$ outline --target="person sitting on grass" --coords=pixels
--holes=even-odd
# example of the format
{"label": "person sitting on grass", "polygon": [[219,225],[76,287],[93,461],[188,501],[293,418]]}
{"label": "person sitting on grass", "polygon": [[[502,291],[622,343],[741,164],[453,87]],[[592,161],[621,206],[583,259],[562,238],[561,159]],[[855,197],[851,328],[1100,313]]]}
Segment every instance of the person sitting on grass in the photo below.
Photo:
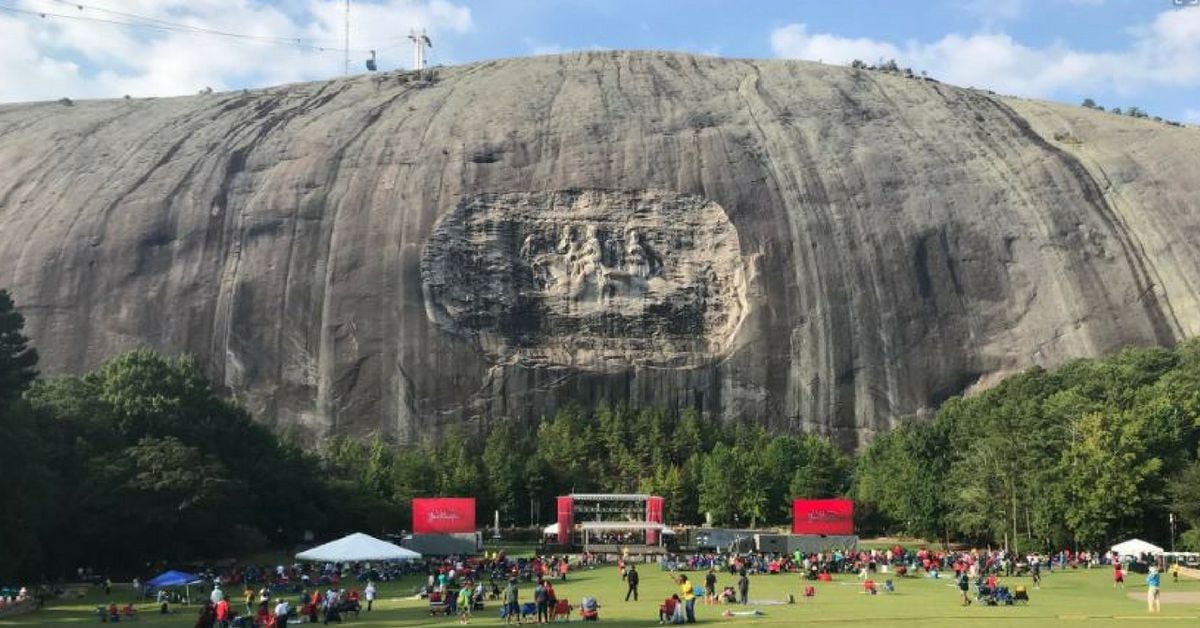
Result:
{"label": "person sitting on grass", "polygon": [[869,578],[864,581],[863,586],[863,592],[870,595],[876,595],[878,592],[876,585],[873,579]]}
{"label": "person sitting on grass", "polygon": [[599,619],[598,611],[599,605],[597,601],[594,597],[584,596],[581,602],[580,608],[581,618],[585,621],[598,621]]}
{"label": "person sitting on grass", "polygon": [[681,601],[678,594],[672,594],[672,596],[665,599],[659,608],[659,624],[669,623],[673,624],[680,623],[684,623],[684,618],[681,612]]}

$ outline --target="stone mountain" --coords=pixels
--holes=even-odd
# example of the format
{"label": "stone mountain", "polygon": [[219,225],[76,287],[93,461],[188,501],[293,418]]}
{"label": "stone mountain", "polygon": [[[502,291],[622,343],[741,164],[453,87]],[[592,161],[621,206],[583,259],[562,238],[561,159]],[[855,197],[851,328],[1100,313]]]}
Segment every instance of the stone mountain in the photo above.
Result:
{"label": "stone mountain", "polygon": [[820,431],[853,448],[906,415],[1025,367],[1108,353],[1126,345],[1171,344],[1200,330],[1200,132],[1076,107],[1009,98],[881,72],[801,62],[729,60],[669,53],[600,52],[486,62],[425,72],[380,74],[261,90],[174,98],[25,104],[0,106],[0,284],[15,293],[48,373],[83,371],[126,349],[142,345],[198,355],[213,377],[264,421],[315,435],[381,433],[397,439],[420,438],[451,422],[535,419],[570,401],[697,408],[710,419],[752,418],[774,429]]}

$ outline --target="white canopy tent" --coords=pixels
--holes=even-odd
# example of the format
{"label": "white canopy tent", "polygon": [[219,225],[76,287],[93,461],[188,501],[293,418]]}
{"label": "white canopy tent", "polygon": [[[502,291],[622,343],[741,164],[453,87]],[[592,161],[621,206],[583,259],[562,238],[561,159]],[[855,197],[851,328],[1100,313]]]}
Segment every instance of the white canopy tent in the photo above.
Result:
{"label": "white canopy tent", "polygon": [[362,533],[355,533],[342,538],[296,554],[297,559],[306,561],[329,562],[385,561],[421,559],[421,554]]}
{"label": "white canopy tent", "polygon": [[1146,554],[1157,556],[1163,554],[1164,550],[1160,547],[1139,539],[1131,539],[1115,545],[1111,547],[1111,551],[1121,556],[1139,556]]}

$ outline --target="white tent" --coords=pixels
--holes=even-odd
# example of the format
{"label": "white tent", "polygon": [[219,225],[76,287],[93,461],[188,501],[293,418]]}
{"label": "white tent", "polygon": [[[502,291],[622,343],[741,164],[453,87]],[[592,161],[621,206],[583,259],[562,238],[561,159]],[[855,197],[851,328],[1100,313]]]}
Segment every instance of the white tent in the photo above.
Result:
{"label": "white tent", "polygon": [[383,561],[421,559],[421,554],[362,533],[354,533],[338,540],[327,543],[296,554],[296,559],[310,561],[329,562]]}
{"label": "white tent", "polygon": [[1117,544],[1111,547],[1111,551],[1121,556],[1140,556],[1143,554],[1160,555],[1164,552],[1163,548],[1154,545],[1139,539],[1133,539]]}
{"label": "white tent", "polygon": [[547,526],[543,530],[543,536],[557,536],[559,528],[558,522]]}

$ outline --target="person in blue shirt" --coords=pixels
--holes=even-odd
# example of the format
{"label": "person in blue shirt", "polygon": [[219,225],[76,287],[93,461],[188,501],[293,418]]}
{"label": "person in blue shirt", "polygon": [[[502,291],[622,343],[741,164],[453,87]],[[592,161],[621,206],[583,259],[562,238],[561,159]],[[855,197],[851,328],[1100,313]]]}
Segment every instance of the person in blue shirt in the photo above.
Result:
{"label": "person in blue shirt", "polygon": [[1151,566],[1146,578],[1148,608],[1149,612],[1154,613],[1160,612],[1160,580],[1161,576],[1156,566]]}

